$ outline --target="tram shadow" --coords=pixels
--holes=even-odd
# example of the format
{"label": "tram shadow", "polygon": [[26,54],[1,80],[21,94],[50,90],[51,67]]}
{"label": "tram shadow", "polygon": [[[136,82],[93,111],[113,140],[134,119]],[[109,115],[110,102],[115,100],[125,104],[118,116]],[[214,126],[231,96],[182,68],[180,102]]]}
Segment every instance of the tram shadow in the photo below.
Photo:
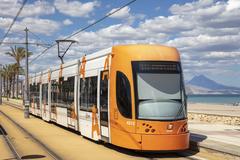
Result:
{"label": "tram shadow", "polygon": [[194,133],[190,133],[190,149],[193,151],[199,152],[200,148],[199,150],[199,143],[200,143],[207,139],[207,136],[200,134]]}
{"label": "tram shadow", "polygon": [[191,139],[189,147],[191,147],[187,150],[175,151],[142,151],[127,149],[123,148],[107,143],[103,143],[103,145],[109,149],[114,150],[123,154],[124,154],[135,157],[143,158],[147,158],[151,159],[156,158],[173,158],[188,157],[193,156],[199,152],[198,142],[200,142],[206,139],[207,137],[203,135],[193,134],[194,135],[190,134],[195,138],[195,141],[191,141],[193,140]]}

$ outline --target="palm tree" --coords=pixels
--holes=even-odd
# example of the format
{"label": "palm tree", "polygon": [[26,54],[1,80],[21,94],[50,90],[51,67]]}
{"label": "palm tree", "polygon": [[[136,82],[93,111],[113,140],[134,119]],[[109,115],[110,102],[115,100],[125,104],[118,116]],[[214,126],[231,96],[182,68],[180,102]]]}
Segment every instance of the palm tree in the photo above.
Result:
{"label": "palm tree", "polygon": [[[14,58],[16,62],[17,67],[16,69],[17,81],[17,86],[16,84],[17,91],[16,96],[18,99],[19,91],[19,77],[20,65],[20,61],[25,58],[25,54],[26,52],[25,48],[21,47],[15,47],[17,46],[13,47],[15,48],[11,47],[11,52],[8,52],[4,53]],[[28,51],[28,56],[29,56],[33,53],[29,52]]]}
{"label": "palm tree", "polygon": [[4,95],[7,96],[7,101],[9,98],[10,97],[14,97],[15,90],[15,86],[16,72],[17,68],[18,68],[16,63],[14,64],[8,64],[4,65],[2,70],[1,73],[3,77],[3,81]]}
{"label": "palm tree", "polygon": [[[11,98],[15,98],[15,86],[16,76],[18,72],[18,67],[17,63],[13,63],[15,64],[10,64],[9,68],[10,78],[11,81],[10,82]],[[17,90],[18,92],[18,87]]]}
{"label": "palm tree", "polygon": [[[1,85],[3,85],[1,89],[2,89],[0,92],[2,92],[3,89],[4,91],[5,85],[5,74],[3,68],[0,68],[1,70],[0,71],[0,75],[2,79],[1,83],[3,84],[0,84]],[[4,93],[2,93],[2,96],[4,96]]]}
{"label": "palm tree", "polygon": [[9,73],[10,69],[9,65],[5,65],[5,67],[4,65],[2,71],[4,78],[4,95],[7,96],[7,100],[9,100],[9,79],[10,75],[9,77],[10,73],[10,71]]}
{"label": "palm tree", "polygon": [[7,75],[6,66],[3,66],[2,71],[1,69],[1,73],[3,80],[3,89],[4,91],[3,95],[6,96],[6,87]]}

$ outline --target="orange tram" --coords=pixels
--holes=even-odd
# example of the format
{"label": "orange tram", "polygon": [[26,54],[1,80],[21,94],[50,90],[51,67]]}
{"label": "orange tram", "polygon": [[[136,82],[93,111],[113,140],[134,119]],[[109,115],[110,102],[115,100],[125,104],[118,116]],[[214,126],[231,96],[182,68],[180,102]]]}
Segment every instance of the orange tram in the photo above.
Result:
{"label": "orange tram", "polygon": [[121,46],[116,46],[88,55],[81,58],[41,72],[33,75],[29,78],[30,88],[30,110],[31,114],[41,117],[44,121],[51,121],[80,132],[82,136],[87,137],[96,141],[102,141],[125,148],[137,150],[151,151],[174,150],[186,150],[189,146],[189,135],[187,119],[187,104],[182,71],[179,54],[176,48],[158,45],[123,45]]}

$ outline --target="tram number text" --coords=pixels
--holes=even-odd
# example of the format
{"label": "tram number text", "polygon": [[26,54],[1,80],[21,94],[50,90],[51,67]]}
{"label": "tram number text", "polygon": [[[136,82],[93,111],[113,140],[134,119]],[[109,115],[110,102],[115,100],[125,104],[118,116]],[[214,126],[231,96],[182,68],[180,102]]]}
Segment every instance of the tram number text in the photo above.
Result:
{"label": "tram number text", "polygon": [[135,126],[135,122],[131,121],[127,121],[126,124],[130,126]]}

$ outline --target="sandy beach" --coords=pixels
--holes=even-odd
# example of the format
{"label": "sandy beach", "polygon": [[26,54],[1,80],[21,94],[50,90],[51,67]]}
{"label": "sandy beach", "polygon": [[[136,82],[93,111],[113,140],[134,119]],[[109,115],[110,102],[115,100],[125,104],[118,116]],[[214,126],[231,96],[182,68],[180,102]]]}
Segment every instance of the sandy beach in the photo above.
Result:
{"label": "sandy beach", "polygon": [[191,112],[201,113],[214,114],[223,115],[236,116],[240,116],[240,106],[226,105],[214,104],[198,103],[188,103],[188,111]]}

